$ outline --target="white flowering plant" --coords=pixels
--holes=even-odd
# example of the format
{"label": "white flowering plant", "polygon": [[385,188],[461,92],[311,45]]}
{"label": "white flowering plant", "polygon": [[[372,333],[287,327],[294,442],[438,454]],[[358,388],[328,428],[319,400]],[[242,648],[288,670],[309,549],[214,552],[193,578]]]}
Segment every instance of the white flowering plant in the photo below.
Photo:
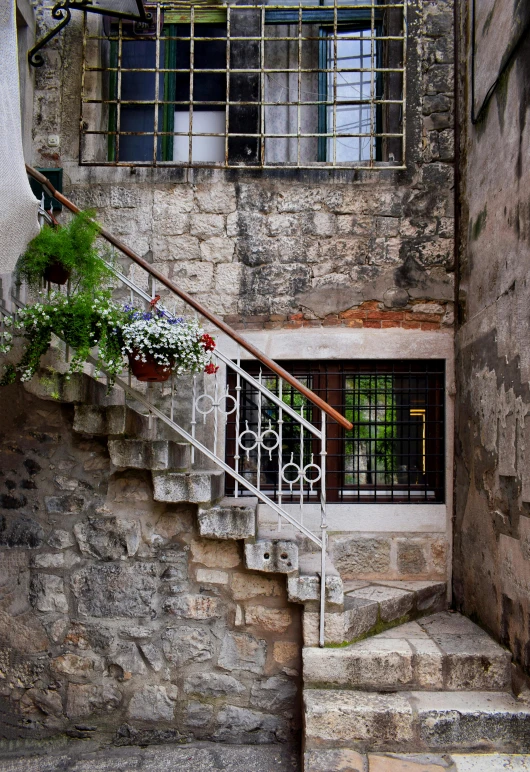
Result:
{"label": "white flowering plant", "polygon": [[213,373],[218,369],[211,360],[211,353],[215,347],[215,342],[211,336],[203,331],[196,319],[185,319],[181,317],[173,317],[157,306],[158,296],[150,305],[150,310],[142,310],[130,305],[124,306],[124,317],[121,324],[122,351],[131,359],[144,362],[151,360],[163,370],[173,372],[178,375],[202,372]]}
{"label": "white flowering plant", "polygon": [[17,371],[21,373],[21,381],[29,381],[39,368],[41,356],[49,349],[53,333],[75,349],[66,374],[67,379],[72,373],[81,371],[92,348],[98,346],[98,367],[108,373],[110,385],[123,369],[123,357],[119,332],[123,311],[118,305],[112,302],[110,290],[100,290],[93,292],[82,292],[69,296],[58,291],[49,293],[40,292],[35,303],[19,311],[14,321],[4,320],[4,324],[10,324],[12,332],[4,333],[1,353],[6,353],[12,348],[16,334],[25,338],[25,348],[18,364],[6,366],[0,385],[6,385],[15,381]]}

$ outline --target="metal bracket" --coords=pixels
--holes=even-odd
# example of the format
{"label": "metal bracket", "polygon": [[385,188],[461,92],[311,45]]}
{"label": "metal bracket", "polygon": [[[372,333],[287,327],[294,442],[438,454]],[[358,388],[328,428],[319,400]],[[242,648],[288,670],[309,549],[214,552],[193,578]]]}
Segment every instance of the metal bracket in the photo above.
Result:
{"label": "metal bracket", "polygon": [[67,25],[71,18],[70,0],[60,0],[53,8],[51,14],[53,19],[60,20],[60,22],[55,28],[50,31],[28,51],[28,63],[34,67],[40,67],[44,65],[44,58],[37,52],[58,34],[61,29]]}

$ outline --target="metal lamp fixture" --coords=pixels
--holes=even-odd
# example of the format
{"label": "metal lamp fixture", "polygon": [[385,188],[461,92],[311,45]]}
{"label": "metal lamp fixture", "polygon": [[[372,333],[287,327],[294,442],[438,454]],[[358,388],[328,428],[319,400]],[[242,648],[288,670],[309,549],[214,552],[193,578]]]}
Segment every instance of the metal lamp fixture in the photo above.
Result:
{"label": "metal lamp fixture", "polygon": [[51,13],[53,19],[59,20],[59,24],[42,38],[28,53],[28,59],[30,64],[35,67],[41,67],[44,63],[44,58],[37,52],[46,45],[70,21],[72,9],[144,23],[148,23],[150,16],[145,10],[143,0],[60,0],[54,6]]}

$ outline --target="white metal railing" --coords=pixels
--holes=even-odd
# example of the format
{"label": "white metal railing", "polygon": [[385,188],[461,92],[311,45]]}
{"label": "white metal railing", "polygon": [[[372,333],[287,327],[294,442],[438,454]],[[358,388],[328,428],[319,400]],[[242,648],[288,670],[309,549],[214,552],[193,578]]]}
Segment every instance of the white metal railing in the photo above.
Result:
{"label": "white metal railing", "polygon": [[[101,228],[101,236],[120,250],[108,264],[113,274],[113,295],[117,301],[126,301],[138,307],[147,306],[157,294],[162,297],[157,306],[170,316],[181,315],[184,310],[199,317],[209,332],[219,329],[237,342],[246,357],[254,352],[264,367],[272,367],[278,380],[277,394],[265,385],[261,373],[256,379],[241,366],[240,354],[236,359],[226,355],[218,345],[211,354],[219,370],[213,375],[196,375],[191,378],[173,376],[164,384],[134,384],[130,372],[114,381],[135,407],[159,419],[192,446],[192,462],[196,468],[211,469],[212,465],[234,478],[234,496],[253,495],[277,514],[279,531],[284,521],[309,539],[321,551],[320,646],[324,643],[325,592],[327,536],[326,491],[326,413],[349,429],[350,424],[320,398],[266,357],[164,277],[158,282],[155,270]],[[13,314],[25,304],[19,287],[13,286],[0,305],[0,336],[5,331],[4,316]],[[258,394],[254,409],[253,429],[242,423],[242,391],[249,387]],[[320,525],[318,535],[304,525],[304,507],[318,497],[320,501]],[[229,416],[234,416],[235,447],[232,466],[225,457],[225,430]],[[266,455],[277,476],[277,496],[271,496],[262,463]],[[295,486],[299,509],[297,516],[285,509],[284,496],[292,497]],[[284,396],[289,389],[296,391],[300,405],[298,409],[286,403]],[[287,446],[283,428],[288,420],[291,425],[291,445]],[[252,452],[256,468],[250,472],[243,462]],[[77,207],[58,193],[60,200],[75,212]],[[231,390],[227,386],[229,377],[236,387]],[[89,356],[89,364],[95,365],[97,361]],[[69,292],[68,284],[63,291]]]}

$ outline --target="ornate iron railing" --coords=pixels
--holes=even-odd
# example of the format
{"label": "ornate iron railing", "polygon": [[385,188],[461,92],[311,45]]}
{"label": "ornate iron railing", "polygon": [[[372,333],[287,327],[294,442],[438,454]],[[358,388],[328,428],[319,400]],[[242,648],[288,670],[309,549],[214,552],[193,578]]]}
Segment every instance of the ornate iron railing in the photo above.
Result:
{"label": "ornate iron railing", "polygon": [[[102,228],[99,236],[114,247],[115,252],[108,264],[114,276],[113,293],[115,298],[138,306],[149,303],[156,294],[160,296],[159,306],[171,317],[187,312],[198,316],[207,331],[224,335],[212,353],[213,361],[219,368],[214,375],[174,376],[164,384],[134,384],[131,374],[116,378],[116,384],[136,408],[156,417],[191,445],[194,469],[221,469],[233,478],[235,498],[250,493],[278,515],[278,530],[286,522],[308,539],[321,551],[321,599],[320,644],[324,643],[325,592],[327,532],[326,497],[326,422],[328,416],[350,430],[351,423],[299,381],[274,362],[108,232]],[[264,384],[261,375],[255,378],[241,367],[241,358],[251,355],[278,377],[279,388],[273,391]],[[255,430],[240,423],[242,385],[245,380],[258,396],[255,406]],[[227,417],[236,414],[236,443],[232,466],[225,457],[225,429]],[[304,524],[304,505],[310,500],[314,503],[316,495],[320,498],[319,536]],[[27,166],[28,173],[37,180],[72,213],[80,210],[59,192],[38,172]],[[268,494],[263,458],[274,465],[280,481],[280,495],[274,498]],[[296,489],[299,502],[297,515],[285,508],[281,495],[282,487],[291,492]],[[20,292],[11,292],[9,303],[2,303],[0,318],[24,305]],[[283,426],[287,416],[297,435],[284,453]],[[299,396],[299,406],[294,407],[282,398],[285,388],[294,389]],[[231,393],[228,389],[228,373],[236,386]],[[229,344],[234,351],[223,351],[224,344]],[[89,364],[95,366],[97,361],[89,357]]]}

